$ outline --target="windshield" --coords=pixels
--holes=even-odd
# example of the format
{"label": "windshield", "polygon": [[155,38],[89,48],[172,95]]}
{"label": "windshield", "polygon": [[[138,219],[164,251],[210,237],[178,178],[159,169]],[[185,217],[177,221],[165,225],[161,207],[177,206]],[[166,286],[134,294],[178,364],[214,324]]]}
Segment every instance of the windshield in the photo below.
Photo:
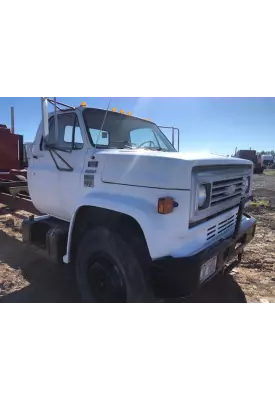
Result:
{"label": "windshield", "polygon": [[[83,111],[83,115],[87,130],[89,134],[91,142],[94,146],[96,144],[98,148],[114,148],[121,149],[134,148],[132,149],[140,148],[149,150],[175,152],[175,149],[166,137],[155,124],[148,121],[143,120],[130,116],[110,111],[107,114],[105,121],[104,120],[106,114],[105,110],[87,108]],[[103,120],[104,124],[102,129]]]}

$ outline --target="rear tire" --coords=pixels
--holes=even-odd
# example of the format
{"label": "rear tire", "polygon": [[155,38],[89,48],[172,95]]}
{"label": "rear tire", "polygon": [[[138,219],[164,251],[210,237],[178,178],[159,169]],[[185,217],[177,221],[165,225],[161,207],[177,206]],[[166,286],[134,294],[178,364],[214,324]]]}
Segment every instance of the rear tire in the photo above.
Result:
{"label": "rear tire", "polygon": [[85,234],[82,239],[78,248],[76,260],[76,269],[78,286],[82,298],[84,302],[105,302],[109,303],[113,302],[117,303],[126,302],[150,302],[154,301],[151,287],[145,268],[143,268],[133,250],[119,234],[104,227],[96,227]]}

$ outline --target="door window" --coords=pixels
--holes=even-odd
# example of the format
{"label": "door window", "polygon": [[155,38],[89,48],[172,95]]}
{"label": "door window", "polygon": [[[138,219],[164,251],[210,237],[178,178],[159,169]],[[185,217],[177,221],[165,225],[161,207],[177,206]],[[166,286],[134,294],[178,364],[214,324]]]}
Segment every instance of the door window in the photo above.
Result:
{"label": "door window", "polygon": [[[54,145],[57,149],[66,150],[78,150],[83,149],[84,143],[77,115],[74,113],[66,113],[58,116],[51,119],[49,125],[49,136],[47,139],[47,143],[50,145]],[[56,122],[55,118],[57,118],[57,133],[56,130]]]}

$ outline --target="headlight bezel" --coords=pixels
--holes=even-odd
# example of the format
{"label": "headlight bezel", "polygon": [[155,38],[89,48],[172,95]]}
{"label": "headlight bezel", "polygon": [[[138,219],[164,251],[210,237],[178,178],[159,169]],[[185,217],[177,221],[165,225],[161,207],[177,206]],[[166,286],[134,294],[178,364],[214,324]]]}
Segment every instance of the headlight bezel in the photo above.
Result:
{"label": "headlight bezel", "polygon": [[[209,183],[199,183],[197,187],[197,196],[196,201],[197,207],[196,207],[198,211],[203,210],[209,207],[210,197],[211,188],[211,184]],[[202,204],[201,205],[199,199],[200,195],[200,191],[201,189],[205,191],[205,198]]]}
{"label": "headlight bezel", "polygon": [[[244,193],[247,194],[249,193],[250,189],[250,178],[252,177],[248,176],[247,176],[245,180],[244,187]],[[247,187],[246,185],[247,182]]]}
{"label": "headlight bezel", "polygon": [[198,187],[198,199],[197,197],[198,209],[199,209],[203,208],[207,200],[207,190],[205,185],[204,184],[200,184]]}

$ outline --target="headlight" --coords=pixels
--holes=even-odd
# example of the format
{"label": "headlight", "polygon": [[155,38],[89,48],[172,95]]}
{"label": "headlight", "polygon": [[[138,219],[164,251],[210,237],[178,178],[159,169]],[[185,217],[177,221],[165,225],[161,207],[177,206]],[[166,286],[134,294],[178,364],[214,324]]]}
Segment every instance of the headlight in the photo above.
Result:
{"label": "headlight", "polygon": [[201,185],[199,186],[198,195],[198,207],[201,208],[205,205],[207,198],[207,192],[206,187],[205,185]]}
{"label": "headlight", "polygon": [[248,176],[245,180],[244,185],[244,191],[246,194],[249,190],[250,184],[250,179]]}

